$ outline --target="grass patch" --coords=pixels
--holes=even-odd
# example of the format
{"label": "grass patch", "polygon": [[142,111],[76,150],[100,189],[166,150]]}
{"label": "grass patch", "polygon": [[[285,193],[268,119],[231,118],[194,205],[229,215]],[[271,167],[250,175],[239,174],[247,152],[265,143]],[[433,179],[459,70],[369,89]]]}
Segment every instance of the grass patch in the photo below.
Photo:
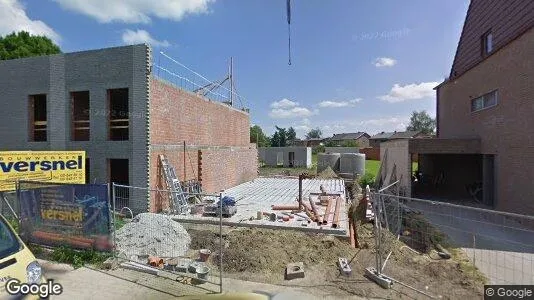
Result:
{"label": "grass patch", "polygon": [[[380,167],[381,161],[375,160],[366,160],[366,166],[365,164],[366,174],[368,173],[371,174],[375,179],[377,175]],[[418,166],[418,162],[413,162],[412,165],[412,169],[413,171],[417,170]]]}
{"label": "grass patch", "polygon": [[485,275],[479,271],[479,270],[467,257],[465,253],[462,249],[456,248],[452,248],[447,250],[451,251],[450,252],[453,260],[458,263],[458,267],[462,273],[466,274],[469,278],[477,283],[485,285],[489,282]]}
{"label": "grass patch", "polygon": [[114,223],[115,230],[119,230],[120,229],[127,223],[123,218],[116,216],[115,217],[115,225]]}
{"label": "grass patch", "polygon": [[375,178],[377,176],[381,161],[375,160],[366,160],[365,169],[366,176],[368,174],[369,174]]}
{"label": "grass patch", "polygon": [[100,252],[92,250],[82,250],[78,251],[68,247],[62,246],[61,247],[55,248],[50,255],[50,259],[57,262],[70,264],[76,269],[81,267],[87,264],[94,265],[98,267],[108,258],[112,255],[110,253]]}
{"label": "grass patch", "polygon": [[5,217],[5,218],[10,225],[14,230],[17,233],[19,233],[19,222],[16,218],[12,217]]}

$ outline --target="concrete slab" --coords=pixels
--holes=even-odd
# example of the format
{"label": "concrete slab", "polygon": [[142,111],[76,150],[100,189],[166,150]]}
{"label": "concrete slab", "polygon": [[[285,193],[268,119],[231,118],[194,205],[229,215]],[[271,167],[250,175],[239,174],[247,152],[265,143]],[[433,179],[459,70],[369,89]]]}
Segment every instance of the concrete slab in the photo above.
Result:
{"label": "concrete slab", "polygon": [[[268,216],[264,216],[261,220],[257,220],[258,211],[282,215],[280,211],[271,211],[271,205],[298,205],[298,178],[273,178],[261,177],[224,191],[223,195],[234,197],[237,203],[237,213],[231,217],[223,219],[223,225],[230,226],[236,226],[257,227],[279,229],[289,229],[337,235],[348,235],[347,216],[347,210],[344,179],[307,179],[303,181],[303,200],[309,204],[308,197],[312,197],[316,203],[319,203],[320,186],[324,186],[328,193],[335,193],[340,195],[341,201],[339,217],[340,223],[337,228],[332,228],[331,222],[325,225],[319,225],[313,222],[306,226],[302,226],[303,218],[296,216],[288,221],[278,220],[270,221]],[[180,222],[190,223],[219,224],[219,217],[197,215],[174,215],[173,219]],[[325,214],[326,206],[317,205],[320,215]]]}

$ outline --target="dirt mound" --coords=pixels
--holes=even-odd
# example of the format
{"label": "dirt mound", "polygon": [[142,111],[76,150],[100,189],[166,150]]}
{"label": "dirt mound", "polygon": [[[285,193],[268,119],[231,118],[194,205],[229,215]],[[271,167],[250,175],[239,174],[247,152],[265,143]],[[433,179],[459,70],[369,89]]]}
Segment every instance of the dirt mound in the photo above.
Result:
{"label": "dirt mound", "polygon": [[337,261],[338,257],[352,257],[357,250],[352,248],[346,241],[342,241],[335,237],[319,235],[311,235],[300,232],[263,229],[256,229],[249,228],[245,229],[232,231],[227,237],[229,242],[228,247],[224,250],[223,261],[223,268],[228,271],[235,272],[267,272],[278,273],[285,268],[286,264],[292,262],[302,262],[306,265],[329,264],[333,264]]}
{"label": "dirt mound", "polygon": [[328,179],[333,178],[339,178],[338,176],[329,165],[326,169],[317,174],[317,177],[320,178]]}
{"label": "dirt mound", "polygon": [[212,250],[218,249],[220,241],[219,240],[219,236],[216,232],[193,229],[188,229],[187,231],[191,237],[191,241],[190,248],[197,250],[204,249],[208,249]]}

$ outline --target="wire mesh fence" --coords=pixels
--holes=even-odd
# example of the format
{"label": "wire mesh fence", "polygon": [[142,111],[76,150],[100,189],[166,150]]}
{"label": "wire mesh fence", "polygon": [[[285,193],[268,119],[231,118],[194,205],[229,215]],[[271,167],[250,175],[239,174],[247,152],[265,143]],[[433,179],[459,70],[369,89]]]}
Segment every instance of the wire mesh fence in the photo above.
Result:
{"label": "wire mesh fence", "polygon": [[[202,225],[200,230],[194,225],[183,223],[179,223],[173,214],[177,191],[141,188],[114,184],[112,188],[113,222],[114,226],[113,239],[116,250],[114,254],[121,262],[123,267],[149,273],[157,276],[172,277],[181,283],[186,284],[192,288],[204,290],[208,292],[222,292],[222,254],[223,250],[222,229],[222,222],[219,226],[207,225]],[[200,201],[207,202],[211,201],[216,209],[211,212],[220,218],[223,207],[219,205],[220,195],[188,192],[196,189],[192,187],[180,192],[187,201],[187,208],[181,211],[194,213],[198,209]],[[126,205],[134,200],[134,195],[148,200],[152,211],[161,211],[161,213],[141,213],[131,219]]]}
{"label": "wire mesh fence", "polygon": [[[377,246],[376,265],[384,274],[388,274],[387,263],[392,253],[412,256],[416,252],[418,257],[429,257],[427,268],[435,261],[444,261],[436,271],[439,276],[450,268],[460,269],[461,278],[451,278],[446,280],[457,281],[461,285],[469,285],[479,291],[484,284],[527,285],[534,284],[534,217],[446,203],[400,196],[395,185],[371,194],[371,200],[376,213],[375,236]],[[465,297],[464,291],[443,286],[424,283],[418,284],[414,282],[412,287],[428,294],[428,296],[446,296],[452,298]],[[420,266],[415,262],[411,267],[415,273]],[[404,246],[405,251],[397,251]],[[448,278],[443,274],[443,279]]]}
{"label": "wire mesh fence", "polygon": [[20,212],[20,208],[18,199],[16,193],[17,192],[1,192],[0,195],[0,214],[5,217],[9,219],[18,219],[18,216]]}

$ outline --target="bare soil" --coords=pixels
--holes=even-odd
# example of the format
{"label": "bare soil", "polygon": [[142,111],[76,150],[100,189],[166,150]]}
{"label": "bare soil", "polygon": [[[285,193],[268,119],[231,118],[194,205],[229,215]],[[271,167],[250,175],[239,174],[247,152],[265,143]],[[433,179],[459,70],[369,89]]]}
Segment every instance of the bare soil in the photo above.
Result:
{"label": "bare soil", "polygon": [[[312,293],[319,295],[335,295],[341,298],[353,296],[396,299],[401,298],[426,299],[428,297],[398,283],[394,284],[392,289],[385,290],[363,275],[365,268],[376,265],[375,259],[374,240],[371,223],[359,227],[361,249],[351,248],[349,240],[320,234],[309,234],[297,231],[243,228],[227,230],[223,233],[224,248],[222,257],[225,277],[280,285],[306,287]],[[467,299],[480,298],[482,294],[483,284],[477,277],[478,272],[468,272],[462,265],[463,254],[459,251],[449,260],[440,259],[436,253],[416,254],[404,244],[393,237],[386,237],[385,242],[389,242],[393,251],[384,269],[383,273],[397,280],[432,296],[448,299]],[[217,227],[202,226],[187,230],[192,239],[191,248],[210,248],[214,253],[208,262],[213,269],[217,270],[219,236]],[[287,281],[283,279],[286,265],[292,262],[304,262],[306,278]],[[338,257],[346,257],[350,262],[353,274],[348,277],[341,275],[336,265]]]}

